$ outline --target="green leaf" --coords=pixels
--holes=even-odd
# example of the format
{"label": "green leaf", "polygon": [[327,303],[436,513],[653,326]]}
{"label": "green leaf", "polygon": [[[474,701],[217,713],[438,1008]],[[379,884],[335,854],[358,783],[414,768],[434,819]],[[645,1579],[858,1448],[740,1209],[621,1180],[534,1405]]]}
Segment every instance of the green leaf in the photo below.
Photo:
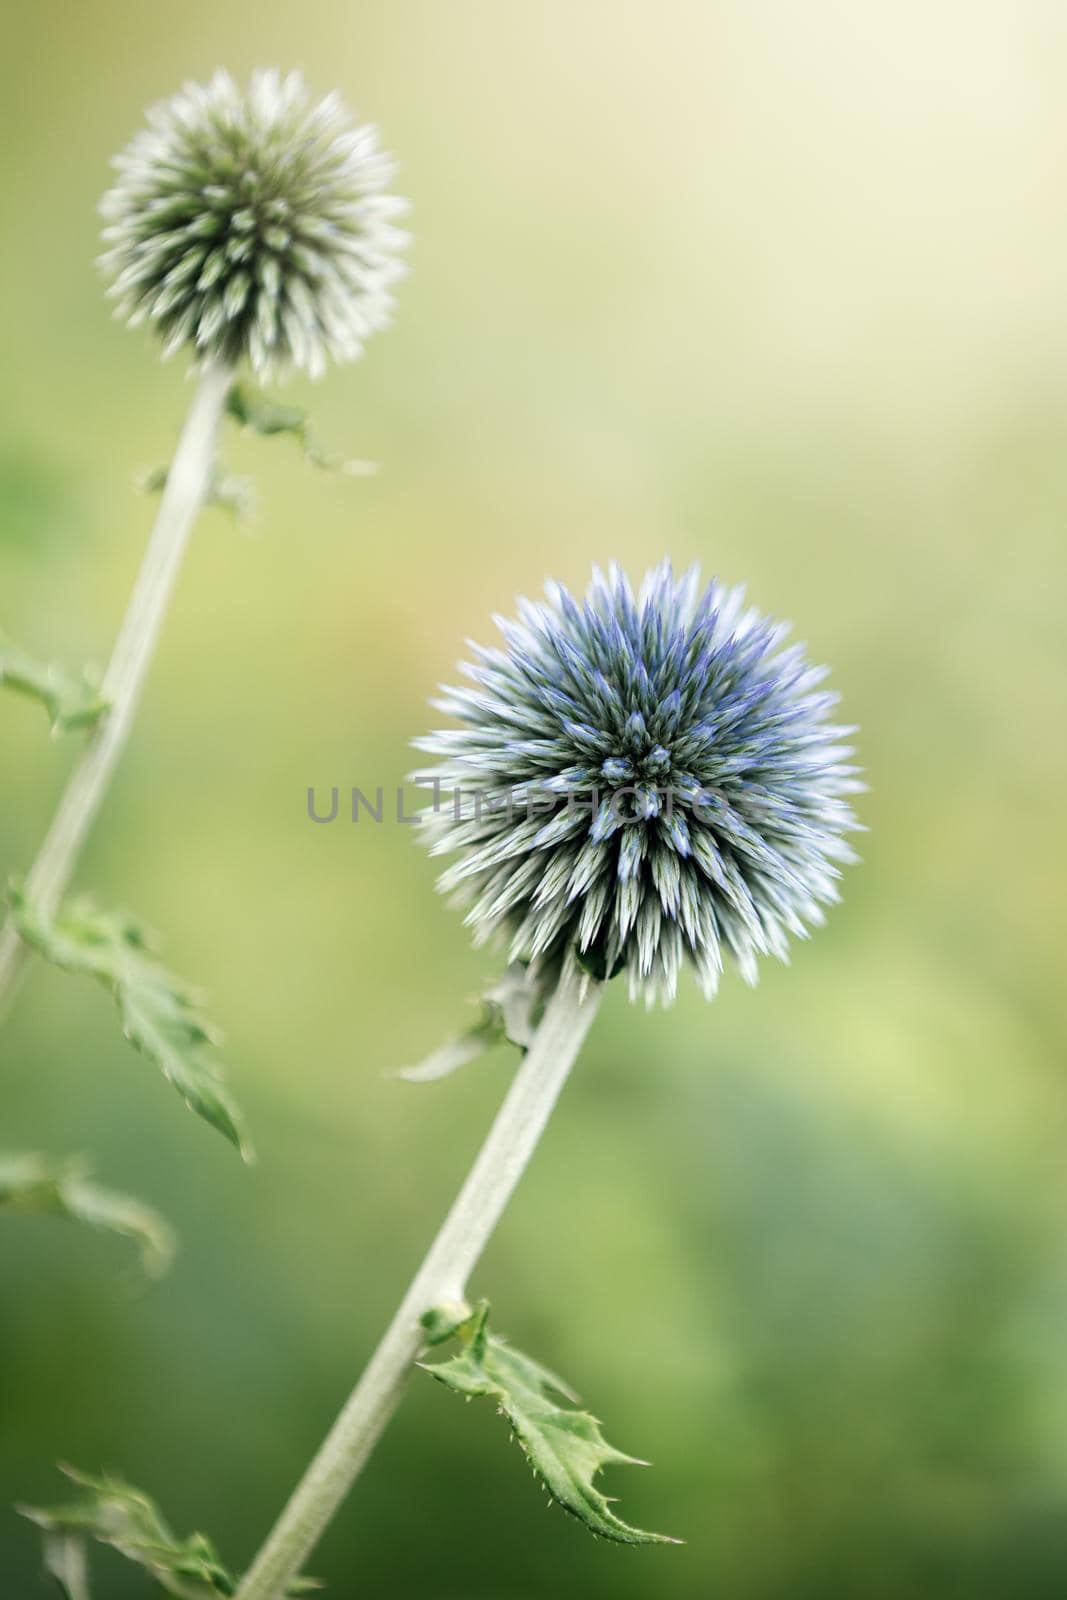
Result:
{"label": "green leaf", "polygon": [[237,383],[232,386],[227,399],[227,414],[239,425],[266,437],[287,436],[294,438],[300,446],[306,461],[320,469],[356,475],[373,474],[377,469],[374,463],[355,460],[339,460],[325,455],[314,438],[308,414],[300,408],[279,403],[246,384]]}
{"label": "green leaf", "polygon": [[90,899],[82,897],[66,904],[53,916],[46,915],[14,886],[11,899],[15,921],[22,938],[47,959],[64,970],[94,978],[107,988],[118,1005],[123,1031],[132,1045],[156,1064],[192,1110],[217,1129],[250,1161],[253,1156],[238,1107],[221,1082],[221,1071],[211,1048],[218,1038],[200,1012],[197,994],[167,970],[152,956],[150,936],[127,914],[100,910]]}
{"label": "green leaf", "polygon": [[45,1532],[43,1540],[43,1560],[46,1573],[55,1578],[64,1600],[92,1600],[89,1584],[87,1550],[83,1539],[63,1531]]}
{"label": "green leaf", "polygon": [[517,962],[510,965],[499,980],[480,997],[481,1017],[469,1030],[452,1038],[415,1066],[400,1069],[394,1075],[409,1082],[428,1082],[444,1077],[477,1058],[498,1044],[508,1041],[524,1050],[528,1048],[545,1001],[544,984],[527,965]]}
{"label": "green leaf", "polygon": [[[203,502],[229,513],[237,524],[242,525],[250,521],[255,503],[254,482],[249,477],[225,472],[216,465],[213,465]],[[167,483],[169,468],[159,467],[144,474],[140,480],[140,486],[147,494],[161,493]]]}
{"label": "green leaf", "polygon": [[138,1244],[144,1270],[150,1277],[159,1277],[169,1268],[175,1252],[175,1239],[171,1228],[155,1210],[130,1196],[99,1187],[88,1178],[88,1168],[81,1158],[54,1159],[35,1153],[0,1153],[0,1210],[51,1215],[128,1237]]}
{"label": "green leaf", "polygon": [[596,1535],[626,1544],[679,1543],[668,1536],[641,1531],[622,1522],[611,1510],[608,1498],[595,1487],[595,1478],[603,1467],[614,1464],[648,1464],[618,1451],[604,1440],[598,1421],[587,1412],[559,1404],[556,1396],[569,1401],[578,1399],[559,1378],[488,1330],[488,1303],[483,1301],[460,1322],[455,1307],[438,1308],[422,1318],[432,1346],[457,1336],[464,1348],[448,1362],[424,1366],[435,1379],[467,1397],[490,1396],[505,1416],[535,1475],[542,1479],[552,1497]]}
{"label": "green leaf", "polygon": [[91,727],[107,709],[107,703],[100,695],[99,687],[87,671],[79,678],[75,678],[56,665],[39,662],[9,642],[0,633],[0,685],[37,700],[47,710],[54,733]]}
{"label": "green leaf", "polygon": [[[182,1540],[174,1535],[153,1499],[114,1477],[95,1478],[64,1466],[63,1473],[83,1492],[81,1499],[66,1505],[47,1508],[20,1506],[17,1510],[43,1530],[46,1570],[56,1578],[67,1600],[89,1600],[86,1547],[90,1538],[109,1546],[148,1572],[165,1593],[186,1600],[207,1600],[235,1595],[238,1586],[236,1577],[222,1564],[210,1540],[197,1532]],[[319,1586],[311,1580],[299,1579],[284,1591],[288,1597],[307,1595]]]}

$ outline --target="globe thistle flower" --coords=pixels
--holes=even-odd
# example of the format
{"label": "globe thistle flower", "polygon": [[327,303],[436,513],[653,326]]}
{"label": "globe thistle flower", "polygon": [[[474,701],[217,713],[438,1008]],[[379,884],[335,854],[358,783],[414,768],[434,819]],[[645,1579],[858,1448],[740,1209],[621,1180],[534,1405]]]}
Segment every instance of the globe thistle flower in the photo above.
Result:
{"label": "globe thistle flower", "polygon": [[246,92],[221,70],[207,85],[187,84],[179,94],[148,111],[148,124],[114,162],[119,177],[102,201],[107,249],[102,261],[119,314],[131,325],[151,323],[162,337],[166,355],[186,345],[199,356],[234,364],[246,358],[260,378],[299,368],[318,377],[330,356],[338,362],[358,358],[368,335],[388,324],[393,303],[389,287],[404,271],[396,255],[407,238],[393,223],[407,204],[383,191],[394,171],[371,126],[355,128],[336,94],[313,104],[299,73],[254,72]]}
{"label": "globe thistle flower", "polygon": [[701,591],[697,568],[677,579],[666,562],[648,573],[637,597],[619,568],[594,575],[583,605],[558,583],[546,585],[547,603],[519,602],[519,621],[497,620],[504,648],[479,648],[463,670],[473,686],[447,689],[434,706],[462,724],[415,742],[442,762],[414,777],[435,787],[435,804],[423,813],[423,830],[433,854],[457,854],[438,885],[464,903],[478,943],[501,929],[510,935],[510,959],[551,967],[571,951],[599,979],[626,972],[632,998],[672,1000],[683,961],[691,964],[706,996],[715,994],[726,953],[752,983],[759,955],[787,957],[787,940],[823,920],[822,904],[836,900],[840,865],[855,859],[844,835],[857,825],[845,796],[860,787],[843,738],[852,731],[827,720],[838,696],[818,689],[826,670],[807,665],[802,645],[781,649],[788,628],[744,607],[743,590],[712,582]]}

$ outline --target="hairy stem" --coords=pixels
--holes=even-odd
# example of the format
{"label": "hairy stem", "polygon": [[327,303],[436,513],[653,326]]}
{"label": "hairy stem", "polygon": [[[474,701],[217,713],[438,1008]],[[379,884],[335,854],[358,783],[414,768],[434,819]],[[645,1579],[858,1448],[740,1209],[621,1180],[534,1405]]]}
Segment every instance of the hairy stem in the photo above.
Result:
{"label": "hairy stem", "polygon": [[464,1301],[467,1282],[534,1151],[595,1014],[602,986],[582,981],[574,971],[566,971],[550,1000],[531,1046],[514,1079],[481,1150],[424,1261],[364,1373],[239,1588],[236,1600],[280,1600],[288,1584],[299,1574],[316,1543],[349,1492],[399,1403],[408,1376],[426,1340],[420,1318],[433,1306]]}
{"label": "hairy stem", "polygon": [[[215,363],[204,367],[167,478],[154,527],[101,689],[109,708],[96,725],[70,777],[42,847],[26,879],[26,894],[48,914],[54,912],[63,896],[129,736],[191,529],[208,491],[213,468],[218,427],[233,374],[230,367]],[[6,1009],[28,954],[10,918],[0,933],[0,1018]]]}

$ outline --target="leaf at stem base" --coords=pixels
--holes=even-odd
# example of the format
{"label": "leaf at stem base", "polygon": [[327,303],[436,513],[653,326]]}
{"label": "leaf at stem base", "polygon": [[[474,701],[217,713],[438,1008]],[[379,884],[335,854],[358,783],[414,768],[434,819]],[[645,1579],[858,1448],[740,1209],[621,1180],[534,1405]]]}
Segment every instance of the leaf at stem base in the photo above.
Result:
{"label": "leaf at stem base", "polygon": [[94,679],[86,669],[79,678],[74,676],[55,664],[40,662],[9,642],[0,633],[0,684],[37,701],[46,709],[53,734],[92,727],[108,708]]}
{"label": "leaf at stem base", "polygon": [[[64,1474],[83,1492],[80,1499],[70,1504],[46,1508],[19,1506],[19,1512],[43,1530],[46,1571],[57,1580],[66,1600],[90,1600],[87,1553],[89,1539],[103,1543],[148,1572],[162,1591],[183,1600],[212,1600],[237,1594],[238,1579],[222,1564],[210,1539],[197,1532],[181,1540],[172,1531],[152,1498],[115,1477],[93,1477],[63,1466]],[[284,1592],[293,1600],[320,1588],[313,1579],[297,1579]]]}
{"label": "leaf at stem base", "polygon": [[74,899],[50,917],[15,885],[10,894],[15,923],[22,938],[49,961],[66,971],[95,978],[111,992],[119,1009],[123,1030],[131,1045],[155,1063],[193,1111],[218,1130],[250,1161],[252,1152],[240,1112],[221,1081],[221,1071],[211,1049],[218,1036],[201,1014],[196,993],[162,966],[151,953],[151,941],[145,930],[126,913],[100,910],[88,897]]}
{"label": "leaf at stem base", "polygon": [[138,1244],[145,1274],[154,1278],[166,1273],[176,1249],[173,1230],[156,1211],[133,1197],[100,1187],[89,1179],[87,1164],[79,1157],[49,1158],[37,1153],[0,1153],[0,1210],[56,1216],[131,1238]]}
{"label": "leaf at stem base", "polygon": [[226,405],[228,416],[239,425],[265,437],[288,436],[296,440],[309,464],[326,471],[338,471],[355,476],[372,475],[378,470],[374,463],[358,460],[338,460],[324,454],[314,436],[308,414],[301,408],[275,401],[246,383],[236,383],[229,392]]}
{"label": "leaf at stem base", "polygon": [[496,1401],[536,1476],[542,1480],[554,1500],[597,1535],[624,1544],[680,1543],[674,1538],[633,1528],[615,1515],[607,1498],[594,1483],[602,1468],[612,1465],[648,1465],[616,1449],[605,1440],[598,1421],[589,1413],[558,1402],[578,1399],[558,1377],[488,1330],[489,1303],[483,1301],[461,1321],[453,1307],[428,1312],[423,1321],[432,1345],[457,1337],[464,1348],[447,1362],[423,1365],[433,1378],[466,1397],[487,1396]]}
{"label": "leaf at stem base", "polygon": [[502,1043],[509,1042],[525,1051],[531,1043],[549,991],[549,981],[543,972],[516,961],[480,996],[481,1017],[469,1030],[448,1040],[417,1065],[400,1069],[393,1075],[408,1082],[425,1083],[445,1077]]}

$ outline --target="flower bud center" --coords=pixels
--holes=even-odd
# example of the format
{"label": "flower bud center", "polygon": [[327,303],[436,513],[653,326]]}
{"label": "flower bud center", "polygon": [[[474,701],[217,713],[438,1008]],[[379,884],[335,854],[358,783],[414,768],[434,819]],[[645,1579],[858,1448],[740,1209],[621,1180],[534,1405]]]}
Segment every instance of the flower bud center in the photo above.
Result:
{"label": "flower bud center", "polygon": [[[653,744],[646,734],[642,748],[632,749],[628,753],[613,755],[604,760],[601,766],[601,775],[613,786],[640,786],[641,790],[654,790],[656,784],[666,779],[671,771],[672,759],[670,752],[660,744]],[[651,810],[644,814],[655,814]]]}

